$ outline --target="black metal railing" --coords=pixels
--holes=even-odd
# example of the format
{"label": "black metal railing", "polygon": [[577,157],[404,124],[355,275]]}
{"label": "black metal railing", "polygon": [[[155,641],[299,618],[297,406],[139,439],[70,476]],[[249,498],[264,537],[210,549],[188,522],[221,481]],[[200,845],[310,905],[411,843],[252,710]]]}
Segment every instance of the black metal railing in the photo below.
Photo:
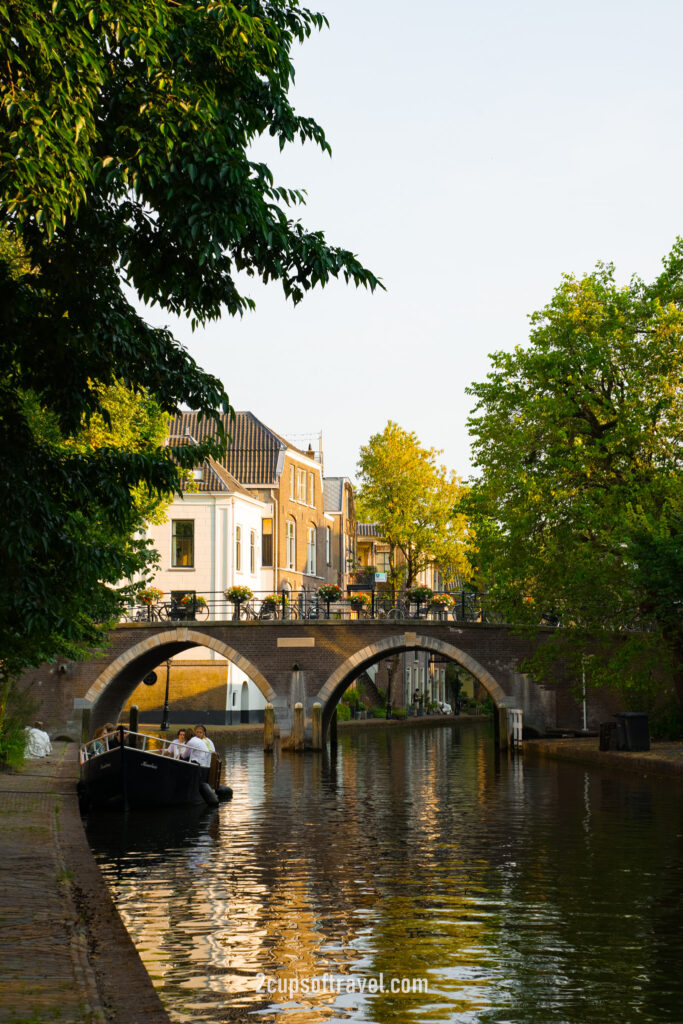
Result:
{"label": "black metal railing", "polygon": [[399,619],[468,622],[499,623],[504,619],[493,610],[486,594],[463,590],[424,601],[410,600],[405,593],[398,593],[395,598],[390,593],[376,591],[368,587],[353,585],[340,597],[321,596],[316,588],[286,589],[276,593],[268,591],[244,591],[241,597],[228,597],[224,591],[204,592],[174,591],[158,600],[140,602],[129,607],[121,617],[121,622],[244,621],[281,621],[306,619],[335,620],[382,619],[395,620]]}

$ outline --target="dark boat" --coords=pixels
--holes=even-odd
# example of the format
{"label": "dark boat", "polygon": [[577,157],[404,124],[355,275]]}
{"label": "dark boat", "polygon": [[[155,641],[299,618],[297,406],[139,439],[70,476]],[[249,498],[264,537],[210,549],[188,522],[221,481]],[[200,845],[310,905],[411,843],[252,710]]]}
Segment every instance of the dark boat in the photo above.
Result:
{"label": "dark boat", "polygon": [[203,803],[212,807],[232,796],[232,790],[220,784],[221,761],[215,754],[211,754],[211,764],[207,766],[165,754],[171,741],[147,734],[126,732],[120,726],[116,738],[109,737],[105,742],[105,749],[99,752],[94,740],[80,747],[80,776],[78,788],[81,805],[84,809],[107,807],[133,808],[158,807]]}

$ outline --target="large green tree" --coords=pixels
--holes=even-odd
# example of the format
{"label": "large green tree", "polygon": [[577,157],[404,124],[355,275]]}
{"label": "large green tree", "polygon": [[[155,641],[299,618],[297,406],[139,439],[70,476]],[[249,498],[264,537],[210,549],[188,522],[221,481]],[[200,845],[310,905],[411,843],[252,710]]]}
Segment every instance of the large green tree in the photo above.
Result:
{"label": "large green tree", "polygon": [[459,478],[438,462],[439,451],[423,447],[415,433],[406,431],[390,420],[383,432],[373,435],[361,450],[358,464],[360,489],[357,498],[357,515],[367,521],[376,523],[390,546],[392,569],[401,573],[406,586],[412,585],[421,570],[434,563],[439,567],[449,583],[469,577],[467,550],[469,541],[465,516],[455,509],[465,490]]}
{"label": "large green tree", "polygon": [[683,433],[683,244],[679,241],[665,261],[663,273],[650,285],[634,277],[627,286],[616,285],[612,266],[601,265],[581,279],[566,275],[547,307],[532,316],[529,347],[494,354],[488,378],[468,389],[477,400],[470,422],[475,466],[479,471],[466,500],[468,511],[475,517],[479,568],[490,594],[513,621],[532,623],[557,620],[572,631],[558,631],[556,644],[579,665],[586,652],[599,653],[589,661],[591,680],[645,689],[675,678],[674,664],[681,657],[683,592],[681,532]]}
{"label": "large green tree", "polygon": [[[276,185],[269,167],[249,157],[251,143],[267,132],[283,146],[297,139],[329,148],[320,126],[294,111],[287,96],[294,74],[290,52],[325,20],[292,0],[250,0],[245,4],[181,0],[0,0],[0,456],[2,463],[0,511],[4,528],[0,572],[13,585],[4,589],[0,619],[0,663],[6,675],[55,654],[95,644],[121,599],[115,583],[139,567],[143,553],[123,540],[134,528],[141,485],[152,495],[176,491],[182,466],[199,461],[223,441],[218,418],[215,439],[200,449],[126,445],[68,446],[94,415],[108,415],[103,396],[117,380],[131,392],[144,393],[168,414],[185,404],[210,416],[231,410],[223,384],[200,369],[168,330],[151,328],[129,300],[130,294],[199,323],[251,307],[237,272],[279,282],[295,303],[312,287],[338,276],[373,289],[379,282],[350,252],[329,245],[320,231],[307,231],[289,212],[304,201],[301,192]],[[49,418],[60,440],[44,429]]]}

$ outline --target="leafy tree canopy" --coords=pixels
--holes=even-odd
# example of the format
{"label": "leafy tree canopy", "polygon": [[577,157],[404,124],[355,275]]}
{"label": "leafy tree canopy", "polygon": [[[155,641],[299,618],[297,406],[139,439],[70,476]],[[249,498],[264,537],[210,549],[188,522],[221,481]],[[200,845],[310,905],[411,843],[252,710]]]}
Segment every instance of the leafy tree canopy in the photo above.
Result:
{"label": "leafy tree canopy", "polygon": [[[357,499],[357,517],[377,524],[391,548],[391,563],[394,570],[404,568],[405,586],[412,585],[420,571],[434,563],[440,568],[448,582],[460,581],[470,575],[467,554],[468,539],[465,516],[454,508],[465,491],[456,475],[437,462],[440,451],[422,446],[414,433],[407,432],[390,420],[383,432],[372,436],[367,444],[361,448],[358,462],[360,489]],[[396,561],[396,551],[403,557]]]}
{"label": "leafy tree canopy", "polygon": [[[616,653],[607,636],[604,657],[591,660],[593,680],[644,688],[657,684],[655,669],[662,668],[662,658],[681,646],[681,575],[683,315],[683,242],[679,241],[664,263],[664,271],[650,286],[635,278],[624,288],[616,285],[612,266],[602,265],[581,279],[566,275],[548,306],[532,316],[530,346],[493,354],[489,377],[468,390],[477,400],[470,422],[475,466],[481,471],[466,499],[467,510],[475,517],[481,574],[501,609],[515,621],[538,623],[552,615],[565,625],[591,632],[618,631],[631,637]],[[575,661],[585,649],[575,631],[570,638]]]}
{"label": "leafy tree canopy", "polygon": [[287,95],[294,76],[291,49],[324,25],[324,18],[291,0],[250,1],[244,5],[192,0],[0,0],[0,446],[3,462],[0,508],[6,533],[0,568],[14,583],[14,594],[4,595],[0,658],[6,672],[97,640],[101,622],[111,618],[113,587],[141,563],[124,539],[136,526],[141,487],[154,496],[178,490],[180,470],[220,448],[222,426],[217,417],[215,439],[198,448],[165,449],[148,437],[144,444],[119,444],[92,435],[99,417],[107,425],[110,387],[145,395],[165,414],[187,405],[209,416],[232,411],[222,382],[201,370],[168,330],[151,328],[127,298],[129,294],[200,323],[252,307],[237,279],[238,272],[279,283],[295,303],[311,288],[336,276],[373,289],[380,283],[349,251],[329,245],[321,232],[307,230],[291,214],[305,199],[300,191],[276,185],[269,167],[248,157],[252,141],[267,132],[282,146],[299,139],[330,150],[321,127],[293,110]]}

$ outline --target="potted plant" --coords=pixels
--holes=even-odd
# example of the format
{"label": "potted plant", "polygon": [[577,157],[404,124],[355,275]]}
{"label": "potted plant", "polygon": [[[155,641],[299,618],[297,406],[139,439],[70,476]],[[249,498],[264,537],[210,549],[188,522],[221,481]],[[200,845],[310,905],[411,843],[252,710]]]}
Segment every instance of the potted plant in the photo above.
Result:
{"label": "potted plant", "polygon": [[244,585],[235,585],[224,591],[225,597],[234,604],[233,619],[240,619],[240,607],[242,603],[248,601],[253,597],[253,593],[250,588]]}
{"label": "potted plant", "polygon": [[452,609],[454,605],[454,599],[450,594],[444,593],[434,593],[430,600],[430,607],[437,612],[442,614]]}
{"label": "potted plant", "polygon": [[319,597],[325,602],[327,616],[328,620],[330,616],[330,603],[341,599],[342,595],[342,590],[337,584],[324,584],[319,587],[317,592]]}
{"label": "potted plant", "polygon": [[284,594],[273,593],[265,595],[262,599],[259,616],[262,618],[270,618],[275,616],[278,607],[284,602],[285,606],[288,602],[288,597]]}
{"label": "potted plant", "polygon": [[405,589],[405,596],[408,601],[417,605],[417,614],[419,617],[420,605],[431,601],[434,593],[432,589],[424,585],[415,585]]}
{"label": "potted plant", "polygon": [[368,594],[359,592],[357,593],[353,593],[347,598],[347,602],[352,606],[350,607],[358,613],[370,603],[370,598]]}
{"label": "potted plant", "polygon": [[162,600],[164,596],[164,592],[154,586],[150,586],[138,592],[137,597],[140,603],[150,606]]}
{"label": "potted plant", "polygon": [[191,615],[196,614],[196,611],[201,608],[203,609],[208,607],[206,600],[202,595],[186,594],[181,598],[180,603],[183,608]]}

